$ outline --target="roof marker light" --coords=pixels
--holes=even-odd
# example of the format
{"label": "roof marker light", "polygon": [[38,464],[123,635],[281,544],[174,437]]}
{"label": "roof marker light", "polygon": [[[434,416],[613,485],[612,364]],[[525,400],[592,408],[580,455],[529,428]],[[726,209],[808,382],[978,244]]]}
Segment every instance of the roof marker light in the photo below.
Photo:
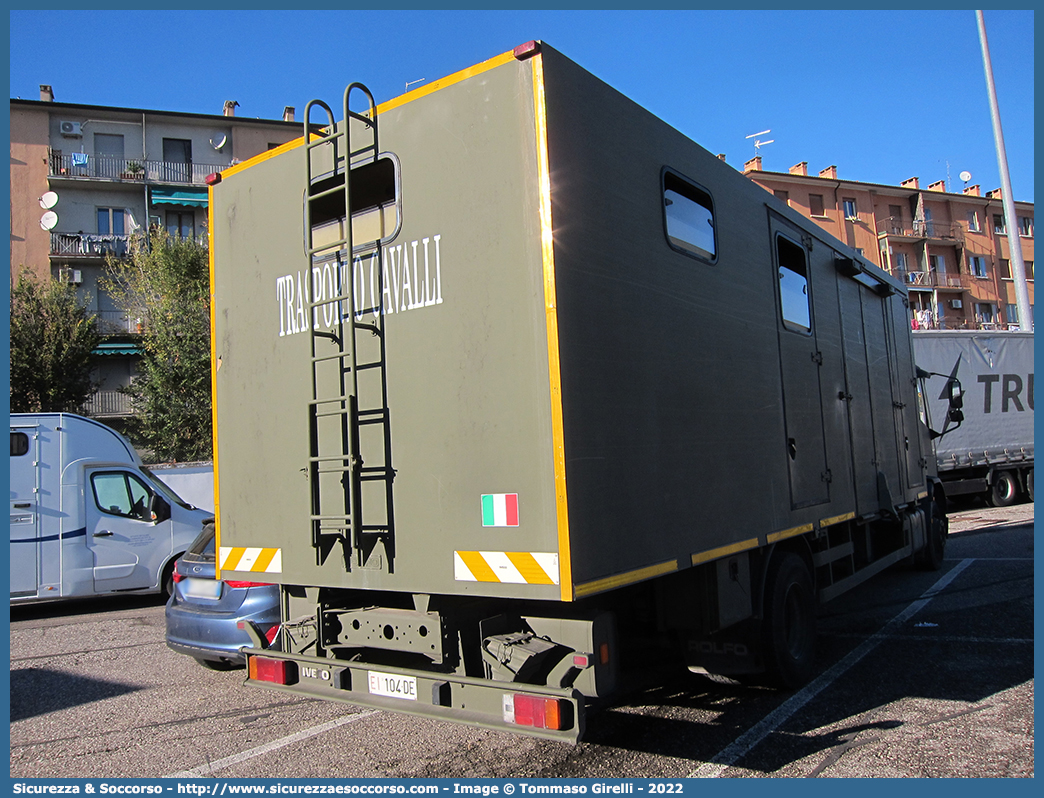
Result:
{"label": "roof marker light", "polygon": [[525,60],[540,52],[540,43],[534,40],[532,40],[513,48],[513,56],[518,60]]}

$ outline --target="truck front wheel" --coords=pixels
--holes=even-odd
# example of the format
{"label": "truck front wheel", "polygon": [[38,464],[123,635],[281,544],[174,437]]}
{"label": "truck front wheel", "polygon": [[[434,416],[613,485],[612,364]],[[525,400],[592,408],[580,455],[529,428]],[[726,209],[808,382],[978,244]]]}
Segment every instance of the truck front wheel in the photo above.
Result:
{"label": "truck front wheel", "polygon": [[794,552],[782,552],[773,557],[766,583],[763,636],[763,647],[769,678],[773,683],[786,688],[796,688],[806,683],[812,677],[816,647],[816,603],[812,578],[804,559]]}
{"label": "truck front wheel", "polygon": [[1006,507],[1015,503],[1018,496],[1018,484],[1014,473],[1010,471],[999,471],[994,474],[993,482],[990,489],[989,496],[991,505],[995,507]]}

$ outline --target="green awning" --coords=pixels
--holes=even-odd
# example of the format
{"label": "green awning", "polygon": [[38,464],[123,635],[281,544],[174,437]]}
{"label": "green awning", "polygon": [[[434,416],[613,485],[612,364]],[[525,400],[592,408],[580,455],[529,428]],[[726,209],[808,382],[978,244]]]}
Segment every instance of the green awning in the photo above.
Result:
{"label": "green awning", "polygon": [[152,204],[166,204],[196,207],[207,207],[208,201],[208,190],[175,189],[153,188],[151,192]]}
{"label": "green awning", "polygon": [[125,343],[100,343],[92,352],[93,355],[101,356],[118,355],[126,356],[143,354],[141,348],[135,344]]}

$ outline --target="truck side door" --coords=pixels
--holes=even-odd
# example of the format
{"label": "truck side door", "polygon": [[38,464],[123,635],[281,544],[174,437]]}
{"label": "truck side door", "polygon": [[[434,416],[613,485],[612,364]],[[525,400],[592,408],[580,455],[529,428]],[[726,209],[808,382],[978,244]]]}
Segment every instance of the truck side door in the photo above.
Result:
{"label": "truck side door", "polygon": [[34,597],[38,591],[38,577],[39,573],[38,552],[40,545],[39,524],[39,443],[34,424],[33,428],[11,428],[11,444],[10,477],[11,486],[10,529],[10,591],[12,599]]}
{"label": "truck side door", "polygon": [[85,506],[87,544],[94,554],[94,583],[96,592],[150,588],[157,583],[159,566],[171,551],[171,521],[155,524],[148,509],[153,490],[142,477],[130,470],[114,468],[87,469],[86,479]]}

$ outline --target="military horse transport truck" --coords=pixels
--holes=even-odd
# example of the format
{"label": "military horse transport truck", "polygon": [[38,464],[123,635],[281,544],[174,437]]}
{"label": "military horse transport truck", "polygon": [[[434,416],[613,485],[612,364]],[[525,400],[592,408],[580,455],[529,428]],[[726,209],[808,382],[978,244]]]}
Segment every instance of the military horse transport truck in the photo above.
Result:
{"label": "military horse transport truck", "polygon": [[541,42],[531,43],[378,106],[362,84],[349,85],[336,112],[319,100],[307,104],[302,138],[210,177],[217,534],[220,576],[281,584],[282,624],[272,638],[253,628],[246,682],[277,690],[574,742],[583,734],[587,713],[662,666],[718,674],[764,673],[781,686],[798,686],[814,672],[816,606],[903,559],[940,567],[947,528],[917,399],[907,299],[903,286],[687,138]]}

